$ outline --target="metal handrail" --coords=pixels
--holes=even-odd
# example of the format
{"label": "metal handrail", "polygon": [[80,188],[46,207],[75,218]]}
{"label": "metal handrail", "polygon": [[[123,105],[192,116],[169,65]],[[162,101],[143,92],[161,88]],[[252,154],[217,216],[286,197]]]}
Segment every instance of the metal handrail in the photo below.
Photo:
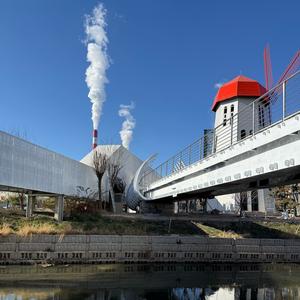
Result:
{"label": "metal handrail", "polygon": [[[296,91],[300,101],[300,70],[282,82],[278,84],[270,90],[250,103],[242,109],[227,118],[219,125],[213,129],[210,129],[210,134],[204,135],[160,165],[154,169],[150,169],[141,176],[141,184],[145,187],[149,186],[150,184],[180,171],[195,163],[203,160],[238,143],[246,138],[254,135],[279,121],[283,121],[287,117],[296,112],[287,110],[289,102],[287,90],[290,81],[294,78],[299,79],[299,91]],[[252,133],[242,137],[240,133],[233,129],[238,129],[239,122],[249,123],[249,112],[252,119]],[[280,113],[276,110],[281,104]],[[242,118],[244,113],[246,117]],[[280,118],[276,115],[279,114]]]}

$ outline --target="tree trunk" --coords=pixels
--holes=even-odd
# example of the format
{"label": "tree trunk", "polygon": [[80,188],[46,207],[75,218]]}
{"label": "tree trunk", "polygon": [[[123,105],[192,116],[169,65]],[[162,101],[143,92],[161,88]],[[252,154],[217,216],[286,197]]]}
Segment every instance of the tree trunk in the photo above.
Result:
{"label": "tree trunk", "polygon": [[115,197],[111,182],[109,180],[109,190],[111,197],[112,207],[113,213],[116,213],[115,202]]}
{"label": "tree trunk", "polygon": [[24,194],[22,193],[20,194],[19,195],[19,205],[21,210],[25,209],[24,208]]}
{"label": "tree trunk", "polygon": [[97,208],[101,210],[102,208],[102,195],[101,184],[102,178],[98,178],[98,201]]}

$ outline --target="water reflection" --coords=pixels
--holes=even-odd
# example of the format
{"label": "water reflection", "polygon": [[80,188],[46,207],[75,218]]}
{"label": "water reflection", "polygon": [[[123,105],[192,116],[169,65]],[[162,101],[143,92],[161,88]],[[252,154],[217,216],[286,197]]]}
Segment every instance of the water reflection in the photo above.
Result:
{"label": "water reflection", "polygon": [[38,267],[8,267],[0,269],[0,300],[92,300],[158,300],[162,299],[177,300],[239,300],[287,300],[300,299],[300,265],[294,265],[189,265],[97,265],[91,266],[80,266],[56,267],[45,269]]}

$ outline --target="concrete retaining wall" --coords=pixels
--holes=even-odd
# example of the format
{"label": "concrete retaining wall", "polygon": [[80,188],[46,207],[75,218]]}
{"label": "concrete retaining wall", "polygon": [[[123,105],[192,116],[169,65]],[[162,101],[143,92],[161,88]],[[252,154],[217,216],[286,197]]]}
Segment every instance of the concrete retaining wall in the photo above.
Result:
{"label": "concrete retaining wall", "polygon": [[34,235],[27,237],[12,236],[0,237],[0,264],[20,264],[50,262],[61,263],[105,263],[124,262],[128,263],[139,262],[300,262],[300,240],[260,239],[224,239],[193,236],[138,236],[82,235],[68,235],[64,236],[54,235]]}

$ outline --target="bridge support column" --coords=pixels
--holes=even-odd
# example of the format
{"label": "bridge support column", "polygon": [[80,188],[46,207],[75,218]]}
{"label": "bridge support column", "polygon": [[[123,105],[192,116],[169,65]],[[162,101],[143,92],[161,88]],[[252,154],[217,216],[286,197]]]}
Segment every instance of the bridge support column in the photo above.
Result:
{"label": "bridge support column", "polygon": [[54,218],[55,219],[59,222],[63,221],[64,205],[64,196],[62,195],[58,195],[56,201],[55,211]]}
{"label": "bridge support column", "polygon": [[258,208],[260,212],[264,212],[266,211],[265,208],[265,203],[267,195],[266,190],[267,189],[261,189],[259,190],[258,191],[258,206],[259,206]]}
{"label": "bridge support column", "polygon": [[175,208],[174,202],[165,202],[167,203],[162,202],[142,201],[141,206],[141,212],[144,213],[154,213],[166,215],[174,214]]}
{"label": "bridge support column", "polygon": [[248,212],[252,212],[252,202],[251,191],[248,191],[247,194],[247,210]]}
{"label": "bridge support column", "polygon": [[27,195],[27,199],[26,203],[27,201],[26,210],[26,218],[28,218],[32,217],[33,213],[33,197],[31,193]]}
{"label": "bridge support column", "polygon": [[271,192],[267,187],[266,189],[262,189],[258,190],[261,200],[259,203],[259,211],[265,212],[268,213],[274,213],[276,209],[275,208],[275,201],[274,196],[272,196]]}

